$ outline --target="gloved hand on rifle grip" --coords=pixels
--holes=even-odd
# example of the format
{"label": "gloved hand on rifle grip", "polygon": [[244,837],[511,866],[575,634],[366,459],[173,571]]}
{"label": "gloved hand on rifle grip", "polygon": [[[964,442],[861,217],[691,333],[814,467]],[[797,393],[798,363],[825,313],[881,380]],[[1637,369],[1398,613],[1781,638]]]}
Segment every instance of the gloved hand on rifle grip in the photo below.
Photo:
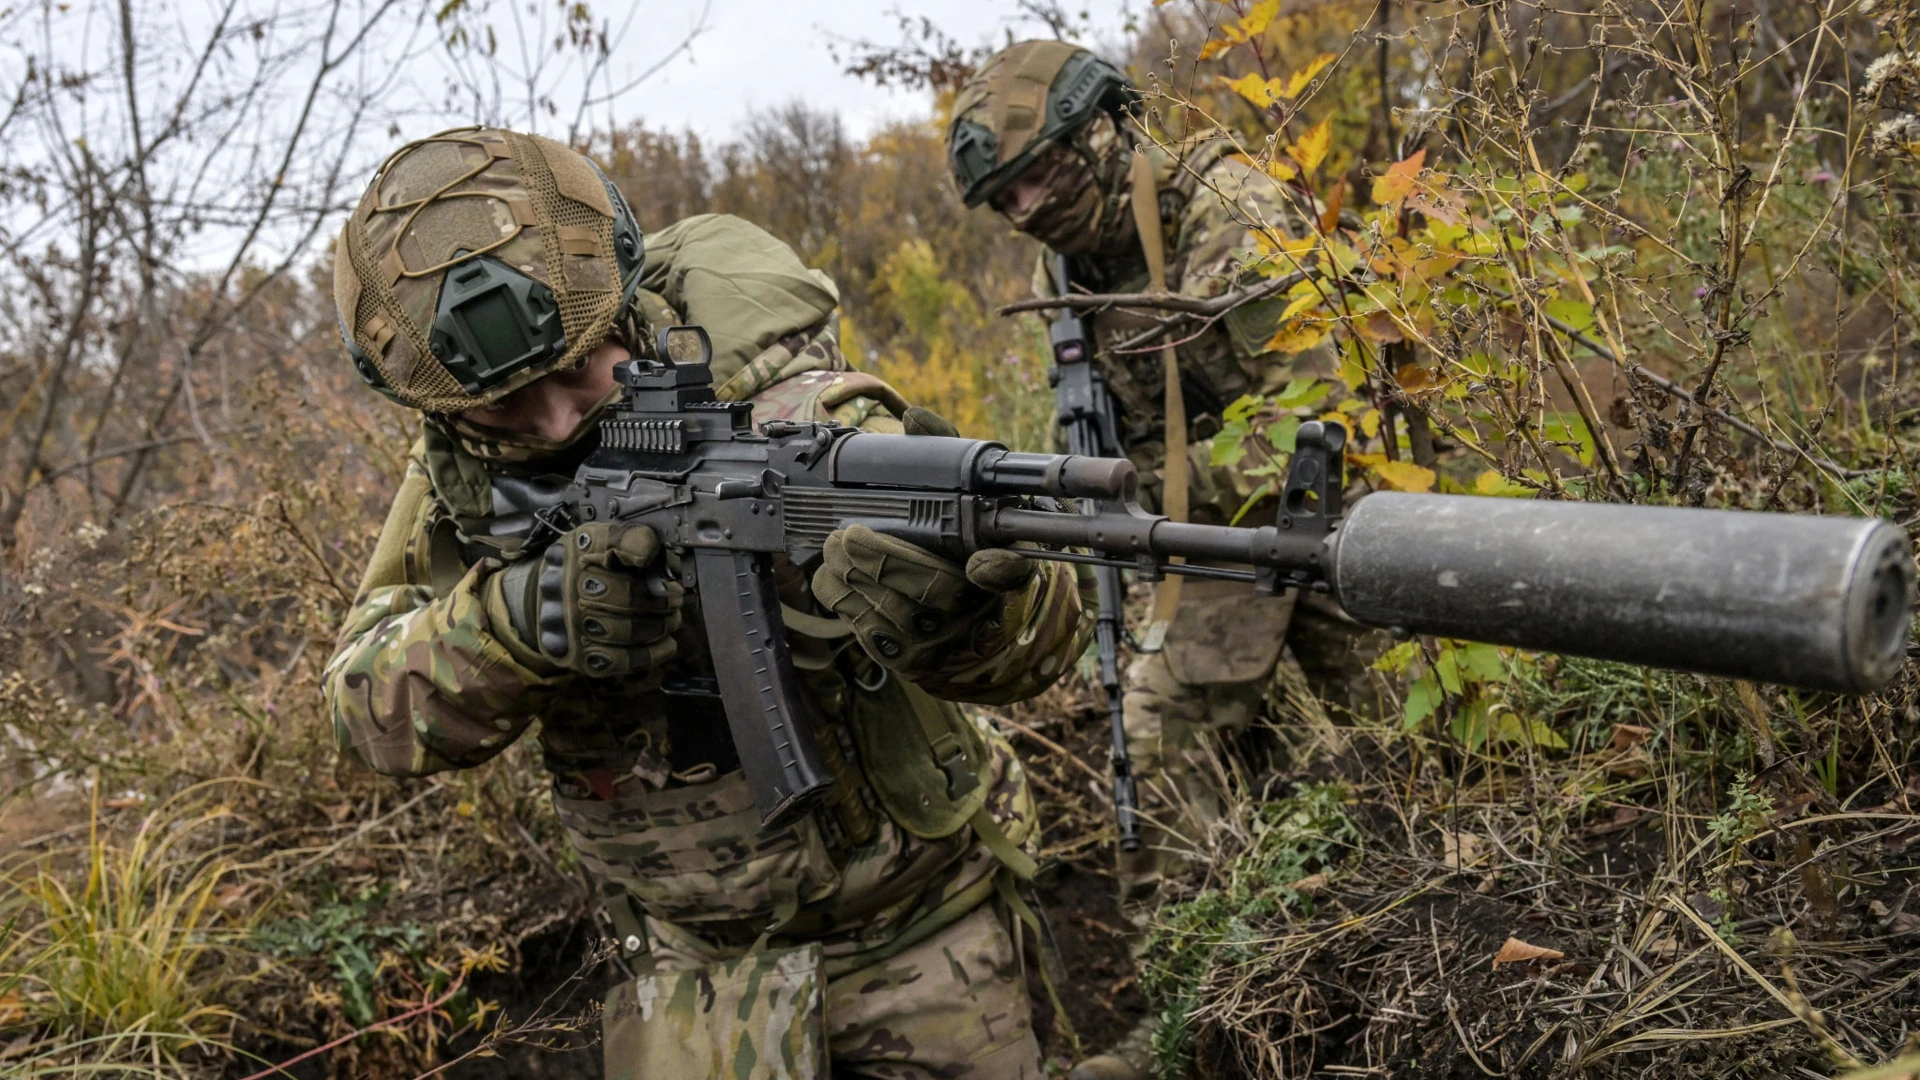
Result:
{"label": "gloved hand on rifle grip", "polygon": [[[907,542],[857,525],[830,534],[823,548],[823,561],[812,580],[814,594],[825,606],[850,623],[863,648],[878,663],[907,675],[937,670],[948,652],[969,642],[982,623],[1000,616],[1003,596],[1025,588],[1036,573],[1035,563],[1011,550],[975,551],[964,568]],[[957,435],[954,426],[936,413],[917,407],[908,409],[901,420],[907,435]]]}
{"label": "gloved hand on rifle grip", "polygon": [[645,672],[673,656],[677,646],[672,636],[681,626],[684,590],[653,529],[643,525],[589,523],[562,534],[539,557],[515,563],[496,576],[518,645],[557,667],[593,677],[613,677]]}

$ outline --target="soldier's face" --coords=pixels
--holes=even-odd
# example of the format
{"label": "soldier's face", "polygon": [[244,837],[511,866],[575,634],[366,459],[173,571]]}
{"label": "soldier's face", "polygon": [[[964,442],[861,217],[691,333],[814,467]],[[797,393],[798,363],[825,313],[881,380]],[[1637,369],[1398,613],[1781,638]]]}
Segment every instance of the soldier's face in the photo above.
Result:
{"label": "soldier's face", "polygon": [[565,442],[577,431],[582,421],[605,400],[615,384],[613,369],[616,364],[632,357],[627,347],[610,340],[597,347],[580,366],[550,374],[516,390],[492,405],[465,411],[459,415],[470,422],[524,436],[530,436],[554,442]]}
{"label": "soldier's face", "polygon": [[1010,218],[1026,218],[1047,193],[1045,182],[1031,167],[1009,182],[991,201],[991,205],[1002,214]]}
{"label": "soldier's face", "polygon": [[1008,182],[989,202],[1013,227],[1065,254],[1076,255],[1091,251],[1102,239],[1101,217],[1106,192],[1083,156],[1073,147],[1058,141],[1041,152],[1032,164]]}

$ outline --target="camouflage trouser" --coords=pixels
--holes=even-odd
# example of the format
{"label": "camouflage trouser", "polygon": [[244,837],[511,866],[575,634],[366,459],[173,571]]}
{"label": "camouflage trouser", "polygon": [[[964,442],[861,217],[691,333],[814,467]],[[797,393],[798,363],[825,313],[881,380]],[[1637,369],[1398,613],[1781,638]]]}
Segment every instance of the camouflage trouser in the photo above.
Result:
{"label": "camouflage trouser", "polygon": [[1043,1075],[1023,973],[1013,940],[990,902],[936,933],[886,960],[829,979],[822,975],[819,948],[811,946],[722,961],[656,945],[652,957],[655,973],[615,988],[607,1003],[604,1034],[607,1080],[693,1080],[705,1076],[744,1080],[821,1080],[857,1077],[878,1080],[1039,1080]]}
{"label": "camouflage trouser", "polygon": [[1179,611],[1161,652],[1139,655],[1126,671],[1123,709],[1129,749],[1142,803],[1141,850],[1118,855],[1117,875],[1123,900],[1130,906],[1153,898],[1163,877],[1183,867],[1221,811],[1222,762],[1217,753],[1217,736],[1243,732],[1260,713],[1272,690],[1283,645],[1291,651],[1315,697],[1338,709],[1362,715],[1378,714],[1378,681],[1369,666],[1385,647],[1384,635],[1351,622],[1331,600],[1316,595],[1250,598],[1240,583],[1185,580]]}

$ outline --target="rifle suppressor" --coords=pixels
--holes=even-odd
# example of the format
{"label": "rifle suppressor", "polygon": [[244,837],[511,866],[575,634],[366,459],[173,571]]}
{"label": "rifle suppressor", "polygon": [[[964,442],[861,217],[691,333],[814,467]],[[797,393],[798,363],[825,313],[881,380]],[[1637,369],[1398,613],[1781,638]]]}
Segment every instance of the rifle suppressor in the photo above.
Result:
{"label": "rifle suppressor", "polygon": [[1331,540],[1330,578],[1344,610],[1363,623],[1415,632],[1840,692],[1871,692],[1889,681],[1904,661],[1915,572],[1907,535],[1887,522],[1868,519],[1379,492],[1355,503]]}

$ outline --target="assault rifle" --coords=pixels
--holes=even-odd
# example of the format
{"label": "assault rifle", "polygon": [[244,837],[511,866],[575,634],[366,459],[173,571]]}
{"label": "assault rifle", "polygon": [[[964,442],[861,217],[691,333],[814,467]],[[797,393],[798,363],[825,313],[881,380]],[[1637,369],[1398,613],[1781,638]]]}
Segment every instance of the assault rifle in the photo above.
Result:
{"label": "assault rifle", "polygon": [[[1107,458],[1123,458],[1114,406],[1099,369],[1094,364],[1083,321],[1073,309],[1062,307],[1049,326],[1054,364],[1048,375],[1056,393],[1056,423],[1064,429],[1069,455]],[[1112,795],[1120,849],[1132,853],[1140,848],[1136,781],[1133,776],[1125,729],[1119,661],[1120,642],[1125,633],[1124,606],[1126,590],[1120,567],[1101,564],[1094,569],[1098,602],[1095,635],[1099,679],[1106,699],[1110,723]],[[1124,512],[1124,504],[1114,501],[1082,500],[1082,513]],[[1067,293],[1070,268],[1066,255],[1055,255],[1055,275],[1058,291]]]}
{"label": "assault rifle", "polygon": [[[715,400],[705,331],[683,326],[662,331],[653,360],[630,360],[615,368],[626,396],[600,425],[600,442],[538,532],[544,536],[584,521],[647,523],[676,552],[697,591],[729,728],[763,822],[775,825],[804,812],[832,784],[805,721],[775,591],[773,556],[811,569],[831,532],[859,523],[963,563],[971,551],[1030,543],[1029,557],[1132,569],[1148,580],[1170,573],[1244,581],[1262,594],[1297,588],[1331,592],[1358,621],[1402,634],[1430,634],[1827,690],[1865,693],[1888,682],[1904,661],[1915,569],[1905,532],[1879,520],[1380,492],[1342,514],[1344,430],[1337,424],[1303,423],[1273,524],[1248,528],[1181,523],[1145,513],[1133,502],[1136,474],[1127,460],[1010,451],[998,443],[960,438],[876,434],[827,423],[779,421],[754,429],[751,403]],[[1096,512],[1063,513],[1051,499],[1092,500]]]}

